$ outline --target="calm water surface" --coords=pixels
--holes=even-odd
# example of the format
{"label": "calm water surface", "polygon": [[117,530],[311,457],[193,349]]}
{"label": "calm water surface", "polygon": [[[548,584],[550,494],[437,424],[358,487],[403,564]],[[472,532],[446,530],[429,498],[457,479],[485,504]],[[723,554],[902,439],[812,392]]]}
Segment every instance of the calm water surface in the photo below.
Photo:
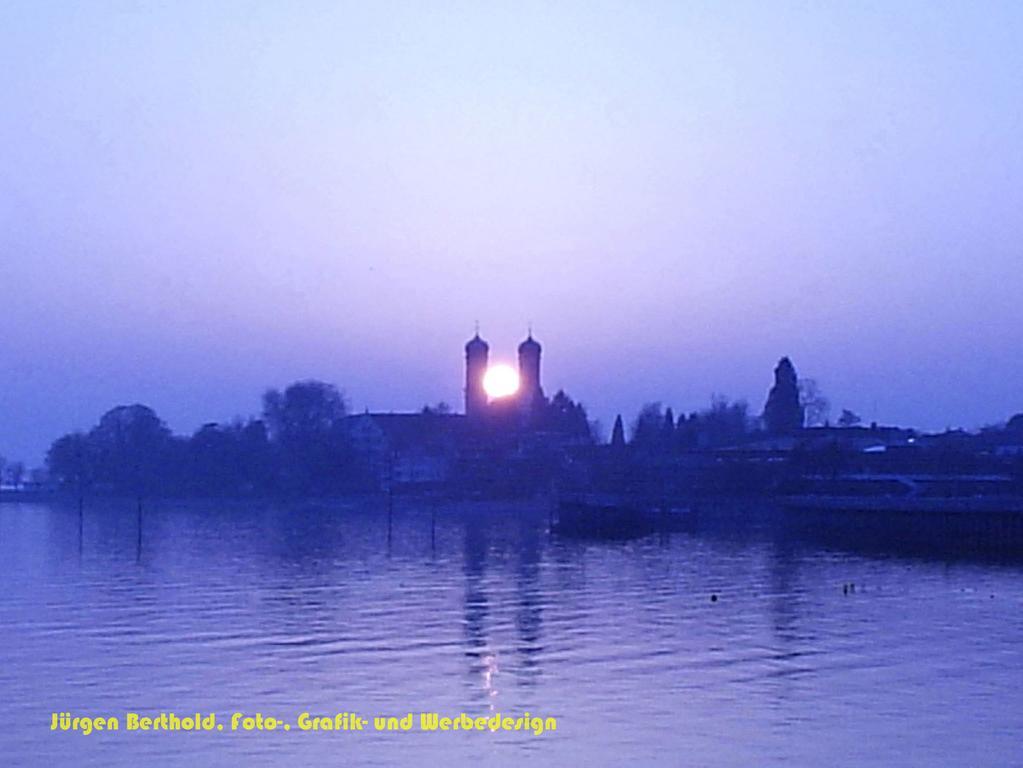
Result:
{"label": "calm water surface", "polygon": [[[548,537],[544,514],[501,506],[441,508],[432,538],[430,511],[407,503],[396,510],[389,543],[385,512],[369,503],[334,508],[221,505],[163,505],[146,512],[140,554],[132,505],[87,509],[81,531],[77,511],[60,506],[0,504],[0,764],[26,766],[508,765],[891,766],[1023,766],[1023,572],[1016,566],[863,556],[797,544],[766,531],[729,534],[730,526],[711,523],[694,532],[619,544],[565,542]],[[412,712],[540,714],[558,718],[555,733],[281,733],[50,733],[50,713],[61,710],[90,715],[137,712],[260,712],[293,722],[302,711],[400,715]]]}

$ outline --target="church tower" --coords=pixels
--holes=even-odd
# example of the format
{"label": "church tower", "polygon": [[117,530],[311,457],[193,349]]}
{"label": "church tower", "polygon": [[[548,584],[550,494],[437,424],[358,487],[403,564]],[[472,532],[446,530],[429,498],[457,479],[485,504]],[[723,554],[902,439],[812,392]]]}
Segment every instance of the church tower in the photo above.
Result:
{"label": "church tower", "polygon": [[488,367],[489,345],[479,335],[478,331],[465,347],[466,357],[465,414],[470,417],[481,416],[486,410],[488,400],[483,384],[484,376]]}
{"label": "church tower", "polygon": [[518,346],[519,380],[519,400],[523,411],[531,410],[533,406],[543,400],[543,393],[540,381],[540,369],[541,345],[531,336],[531,329],[526,339]]}

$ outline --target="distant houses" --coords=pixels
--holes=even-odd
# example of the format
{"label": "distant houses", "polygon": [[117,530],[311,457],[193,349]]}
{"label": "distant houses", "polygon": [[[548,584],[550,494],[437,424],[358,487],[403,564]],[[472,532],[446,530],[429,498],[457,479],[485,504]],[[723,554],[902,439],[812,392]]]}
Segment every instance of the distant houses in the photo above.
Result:
{"label": "distant houses", "polygon": [[453,478],[461,446],[466,442],[466,417],[460,414],[422,413],[367,413],[348,417],[346,427],[355,451],[366,458],[371,471],[379,484],[386,487],[393,485],[428,487],[444,484]]}

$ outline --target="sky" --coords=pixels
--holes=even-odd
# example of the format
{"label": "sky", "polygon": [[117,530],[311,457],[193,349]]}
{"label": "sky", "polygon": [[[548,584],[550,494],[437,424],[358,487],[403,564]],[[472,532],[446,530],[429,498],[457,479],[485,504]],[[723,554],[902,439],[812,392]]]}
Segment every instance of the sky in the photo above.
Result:
{"label": "sky", "polygon": [[608,428],[617,412],[630,419],[647,400],[695,411],[717,394],[744,399],[759,414],[779,356],[790,355],[801,377],[813,378],[833,405],[881,422],[935,429],[1000,422],[1023,408],[1023,6],[1017,2],[668,2],[80,3],[9,0],[0,11],[0,455],[38,465],[55,436],[91,426],[111,406],[139,402],[152,406],[176,432],[259,412],[262,391],[308,377],[337,383],[355,410],[402,411],[443,400],[461,408],[464,345],[477,321],[497,360],[511,361],[529,323],[544,348],[543,385],[549,393],[563,387]]}

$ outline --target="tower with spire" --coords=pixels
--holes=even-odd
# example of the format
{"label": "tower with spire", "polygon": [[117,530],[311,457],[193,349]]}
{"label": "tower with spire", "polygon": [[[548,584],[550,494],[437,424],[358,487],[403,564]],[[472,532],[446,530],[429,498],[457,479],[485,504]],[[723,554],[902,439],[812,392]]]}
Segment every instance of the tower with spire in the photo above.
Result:
{"label": "tower with spire", "polygon": [[475,335],[465,346],[466,360],[466,377],[464,394],[465,400],[465,414],[469,417],[478,417],[485,414],[488,400],[483,382],[488,367],[489,345],[479,336],[479,329],[477,324]]}
{"label": "tower with spire", "polygon": [[528,331],[527,339],[518,346],[519,390],[518,397],[521,408],[525,411],[531,410],[537,403],[542,402],[544,396],[542,391],[540,374],[541,346],[532,336],[531,326]]}

